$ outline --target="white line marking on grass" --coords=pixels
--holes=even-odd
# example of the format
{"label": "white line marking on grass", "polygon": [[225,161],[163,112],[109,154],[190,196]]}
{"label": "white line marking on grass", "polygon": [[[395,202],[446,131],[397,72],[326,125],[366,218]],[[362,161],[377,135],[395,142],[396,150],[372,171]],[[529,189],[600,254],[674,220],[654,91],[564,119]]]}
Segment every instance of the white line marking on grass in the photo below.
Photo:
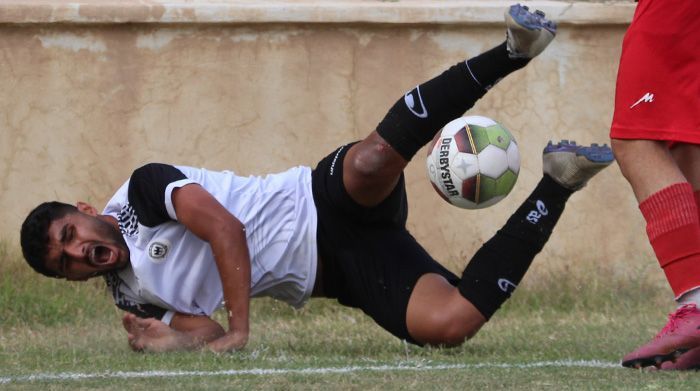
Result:
{"label": "white line marking on grass", "polygon": [[62,381],[104,379],[164,378],[175,377],[205,377],[255,375],[280,375],[295,374],[310,375],[339,374],[368,371],[373,372],[406,371],[423,371],[461,369],[498,368],[511,369],[519,369],[553,367],[558,368],[622,368],[618,362],[608,362],[596,360],[559,360],[557,361],[545,361],[526,363],[495,363],[461,364],[418,365],[408,364],[361,366],[287,369],[261,368],[211,371],[153,371],[125,372],[121,371],[113,372],[81,373],[40,373],[29,375],[0,377],[0,384],[17,383],[41,381]]}

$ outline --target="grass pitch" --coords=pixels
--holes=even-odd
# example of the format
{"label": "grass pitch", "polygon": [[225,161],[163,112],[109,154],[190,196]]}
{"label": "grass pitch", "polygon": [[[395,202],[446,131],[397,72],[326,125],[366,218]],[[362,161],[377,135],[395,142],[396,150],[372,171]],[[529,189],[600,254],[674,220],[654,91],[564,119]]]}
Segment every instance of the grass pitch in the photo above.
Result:
{"label": "grass pitch", "polygon": [[36,276],[19,260],[16,252],[0,246],[0,389],[242,389],[576,389],[700,389],[700,372],[664,373],[624,369],[617,364],[623,354],[649,338],[665,323],[664,314],[673,308],[658,270],[650,269],[648,273],[617,273],[595,267],[590,270],[549,269],[529,275],[512,299],[473,340],[456,349],[422,348],[408,345],[387,334],[359,311],[341,307],[330,300],[313,300],[301,312],[266,298],[252,301],[251,339],[245,351],[220,355],[203,352],[160,354],[135,354],[128,349],[119,314],[99,281],[80,284],[54,281]]}

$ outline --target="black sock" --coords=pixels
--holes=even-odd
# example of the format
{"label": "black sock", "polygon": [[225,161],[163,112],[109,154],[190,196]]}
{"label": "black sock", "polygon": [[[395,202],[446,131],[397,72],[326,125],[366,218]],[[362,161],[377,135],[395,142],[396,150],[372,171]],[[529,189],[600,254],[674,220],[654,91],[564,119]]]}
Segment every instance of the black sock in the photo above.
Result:
{"label": "black sock", "polygon": [[484,89],[488,90],[504,77],[513,72],[524,67],[529,63],[531,59],[512,59],[508,58],[507,45],[505,42],[488,51],[468,60],[467,65],[472,76]]}
{"label": "black sock", "polygon": [[466,61],[456,64],[438,76],[414,88],[397,101],[377,127],[377,132],[397,151],[407,160],[410,160],[421,147],[429,142],[442,127],[452,120],[461,116],[481,98],[493,84],[510,73],[525,66],[529,60],[509,59],[505,43]]}
{"label": "black sock", "polygon": [[479,249],[465,269],[458,287],[461,295],[469,300],[488,320],[495,312],[510,296],[522,279],[534,258],[542,249],[564,209],[566,201],[574,191],[562,187],[546,174],[533,192],[497,233]]}

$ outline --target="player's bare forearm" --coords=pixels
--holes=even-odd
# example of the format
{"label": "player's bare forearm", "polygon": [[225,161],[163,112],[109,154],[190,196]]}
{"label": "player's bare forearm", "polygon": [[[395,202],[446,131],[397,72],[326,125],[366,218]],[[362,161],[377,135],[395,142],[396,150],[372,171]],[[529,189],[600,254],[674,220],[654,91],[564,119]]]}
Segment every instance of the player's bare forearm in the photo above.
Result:
{"label": "player's bare forearm", "polygon": [[127,332],[128,341],[131,348],[136,351],[161,352],[196,350],[201,348],[225,334],[224,330],[219,324],[207,317],[201,316],[194,317],[177,314],[169,326],[161,321],[153,318],[140,318],[132,314],[128,313],[123,316],[123,325]]}
{"label": "player's bare forearm", "polygon": [[230,352],[242,349],[247,344],[248,338],[248,331],[244,331],[246,332],[234,331],[233,330],[228,332],[222,337],[208,343],[207,344],[207,348],[212,351],[218,353]]}
{"label": "player's bare forearm", "polygon": [[201,315],[193,315],[178,313],[176,313],[173,317],[170,323],[170,327],[178,331],[189,335],[194,338],[198,338],[204,344],[212,341],[222,336],[226,333],[223,327],[217,322],[209,317]]}
{"label": "player's bare forearm", "polygon": [[250,280],[251,270],[250,259],[243,225],[236,220],[235,223],[222,228],[217,236],[210,241],[222,283],[223,292],[228,321],[229,331],[223,336],[210,344],[211,349],[218,352],[235,350],[243,348],[248,341],[249,327]]}
{"label": "player's bare forearm", "polygon": [[249,330],[249,309],[251,272],[250,257],[246,239],[245,228],[241,222],[229,212],[209,193],[199,185],[192,184],[183,187],[173,192],[173,201],[179,221],[183,223],[187,228],[201,239],[210,244],[221,280],[224,299],[228,317],[229,332],[209,344],[211,349],[217,351],[229,351],[243,348],[247,342]]}

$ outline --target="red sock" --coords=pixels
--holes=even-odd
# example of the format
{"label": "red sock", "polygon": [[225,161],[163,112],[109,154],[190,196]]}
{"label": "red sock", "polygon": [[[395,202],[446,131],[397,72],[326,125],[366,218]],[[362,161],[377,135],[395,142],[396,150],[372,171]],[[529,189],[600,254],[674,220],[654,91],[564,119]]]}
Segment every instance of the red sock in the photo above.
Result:
{"label": "red sock", "polygon": [[700,218],[700,190],[697,191],[696,190],[694,194],[696,206],[698,210],[699,220]]}
{"label": "red sock", "polygon": [[700,286],[700,217],[697,204],[698,194],[694,195],[691,185],[686,182],[671,185],[655,193],[640,203],[639,207],[647,223],[646,229],[651,244],[676,298],[689,291]]}

